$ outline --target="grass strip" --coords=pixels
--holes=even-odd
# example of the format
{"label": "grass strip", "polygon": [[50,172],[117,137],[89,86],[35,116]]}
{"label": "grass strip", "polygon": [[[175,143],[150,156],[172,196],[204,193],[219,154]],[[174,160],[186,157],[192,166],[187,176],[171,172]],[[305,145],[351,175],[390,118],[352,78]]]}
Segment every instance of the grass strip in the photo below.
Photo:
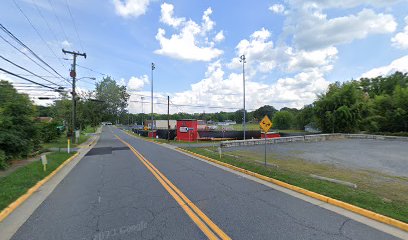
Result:
{"label": "grass strip", "polygon": [[[67,148],[67,139],[68,139],[63,133],[59,138],[49,143],[45,143],[41,145],[44,149],[55,148]],[[79,138],[79,142],[75,144],[72,144],[72,142],[70,148],[76,147],[89,139],[90,137],[89,135],[81,134]]]}
{"label": "grass strip", "polygon": [[404,222],[408,224],[408,202],[404,201],[398,201],[386,202],[380,197],[369,190],[353,189],[346,186],[336,184],[315,179],[306,174],[296,173],[278,168],[266,167],[260,164],[235,158],[231,156],[224,156],[220,159],[217,153],[205,150],[205,148],[183,148],[189,151],[215,159],[235,166],[241,168],[260,174],[300,187],[341,201],[361,207]]}
{"label": "grass strip", "polygon": [[27,192],[29,188],[33,187],[36,183],[44,178],[57,168],[61,164],[75,153],[58,152],[54,152],[46,155],[48,162],[46,171],[43,171],[43,167],[41,161],[36,161],[18,169],[14,172],[7,176],[0,178],[0,211],[7,207],[11,203]]}

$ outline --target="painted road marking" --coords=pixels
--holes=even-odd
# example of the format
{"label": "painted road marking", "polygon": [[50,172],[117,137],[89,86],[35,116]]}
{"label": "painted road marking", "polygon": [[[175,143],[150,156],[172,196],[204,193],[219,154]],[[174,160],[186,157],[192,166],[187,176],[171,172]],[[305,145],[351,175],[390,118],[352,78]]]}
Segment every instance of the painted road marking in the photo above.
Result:
{"label": "painted road marking", "polygon": [[149,161],[142,155],[132,146],[128,143],[121,139],[119,136],[115,135],[115,137],[121,141],[124,144],[130,148],[130,149],[135,155],[148,169],[176,201],[183,209],[187,214],[201,230],[209,239],[232,239],[224,232],[212,221],[208,217],[190,200],[163,174]]}

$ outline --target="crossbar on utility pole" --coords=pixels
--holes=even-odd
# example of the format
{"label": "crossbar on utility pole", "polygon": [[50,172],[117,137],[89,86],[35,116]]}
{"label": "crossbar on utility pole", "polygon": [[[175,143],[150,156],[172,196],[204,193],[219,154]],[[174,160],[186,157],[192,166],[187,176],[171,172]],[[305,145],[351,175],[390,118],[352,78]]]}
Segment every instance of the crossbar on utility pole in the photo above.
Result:
{"label": "crossbar on utility pole", "polygon": [[73,55],[73,61],[72,68],[70,74],[70,75],[72,78],[72,112],[71,127],[70,131],[71,135],[72,143],[75,143],[75,137],[76,117],[76,60],[77,56],[81,56],[85,58],[87,57],[86,53],[82,53],[71,51],[67,51],[63,49],[62,48],[62,52],[65,54],[69,54]]}

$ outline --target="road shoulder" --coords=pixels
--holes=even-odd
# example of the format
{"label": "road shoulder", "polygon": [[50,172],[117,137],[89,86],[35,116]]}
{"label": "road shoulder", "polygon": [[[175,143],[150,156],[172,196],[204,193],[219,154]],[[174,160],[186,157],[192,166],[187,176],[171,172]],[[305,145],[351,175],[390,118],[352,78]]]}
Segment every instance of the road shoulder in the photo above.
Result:
{"label": "road shoulder", "polygon": [[8,215],[4,220],[0,222],[0,231],[2,234],[2,239],[10,239],[32,214],[41,204],[53,191],[58,185],[69,173],[87,153],[91,148],[95,146],[98,140],[99,140],[100,134],[96,134],[92,139],[83,144],[81,148],[79,148],[78,153],[73,159],[64,166],[50,178],[41,186],[34,192],[23,202]]}

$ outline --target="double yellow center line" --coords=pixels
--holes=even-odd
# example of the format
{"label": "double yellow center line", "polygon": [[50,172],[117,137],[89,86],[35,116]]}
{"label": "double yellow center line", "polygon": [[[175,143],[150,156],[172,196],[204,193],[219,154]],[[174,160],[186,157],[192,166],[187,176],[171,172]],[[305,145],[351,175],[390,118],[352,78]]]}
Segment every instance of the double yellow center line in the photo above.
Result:
{"label": "double yellow center line", "polygon": [[191,201],[163,174],[149,161],[142,155],[132,146],[128,143],[121,139],[119,136],[115,135],[115,137],[128,147],[135,155],[146,167],[155,177],[160,183],[169,193],[176,201],[193,221],[208,238],[209,239],[232,239],[225,233],[213,222]]}

